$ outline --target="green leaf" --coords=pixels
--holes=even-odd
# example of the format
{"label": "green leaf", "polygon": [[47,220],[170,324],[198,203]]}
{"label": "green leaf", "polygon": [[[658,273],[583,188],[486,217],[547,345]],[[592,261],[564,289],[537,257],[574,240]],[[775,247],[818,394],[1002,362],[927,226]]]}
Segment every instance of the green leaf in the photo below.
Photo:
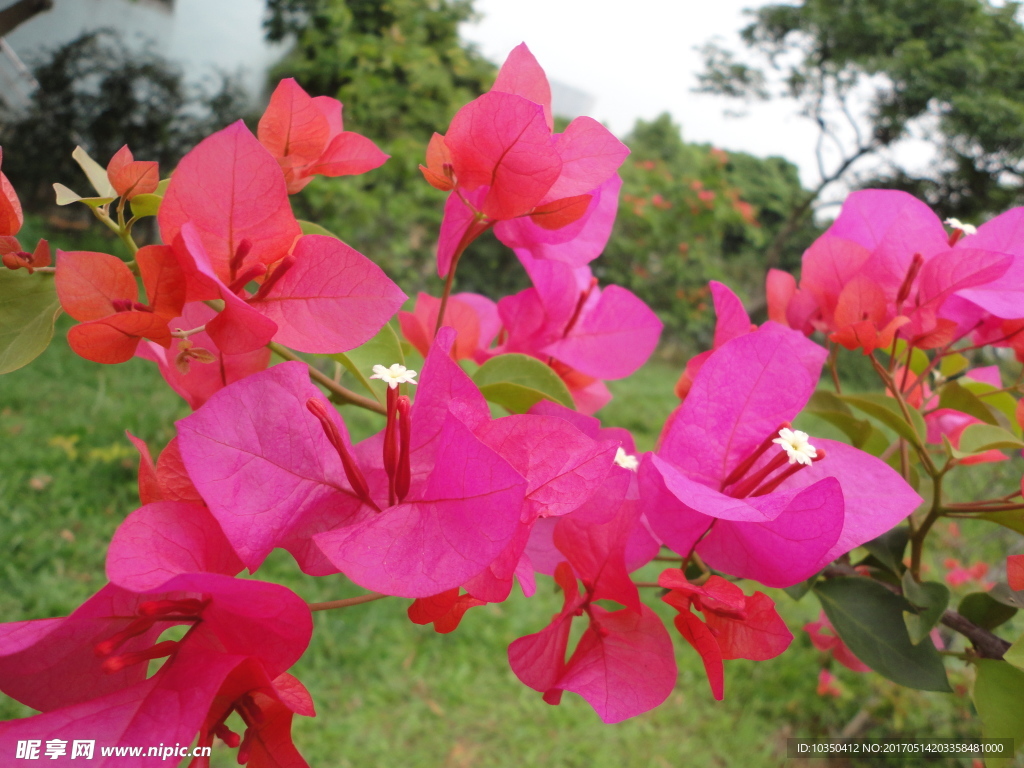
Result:
{"label": "green leaf", "polygon": [[1007,583],[998,583],[986,593],[1000,604],[1018,609],[1024,609],[1024,591],[1021,592],[1012,590]]}
{"label": "green leaf", "polygon": [[96,197],[86,198],[79,195],[67,187],[57,182],[52,185],[57,196],[55,201],[58,206],[65,206],[77,202],[81,202],[93,208],[98,208],[113,201],[116,197]]}
{"label": "green leaf", "polygon": [[117,193],[111,184],[105,169],[89,156],[81,146],[77,146],[72,153],[72,157],[82,169],[99,197],[117,198]]}
{"label": "green leaf", "polygon": [[923,437],[927,432],[923,417],[916,409],[908,407],[911,423],[905,421],[899,406],[895,399],[881,394],[868,393],[859,395],[846,395],[842,396],[843,401],[863,412],[887,426],[916,446],[921,447],[923,443]]}
{"label": "green leaf", "polygon": [[137,195],[131,199],[130,204],[132,216],[138,218],[157,215],[162,199],[160,195],[149,193],[145,193]]}
{"label": "green leaf", "polygon": [[816,574],[808,579],[791,586],[782,589],[794,600],[798,601],[804,597],[813,587],[819,578],[820,574]]}
{"label": "green leaf", "polygon": [[998,423],[991,411],[978,397],[955,381],[951,381],[942,386],[938,408],[948,408],[968,414],[988,424],[994,425]]}
{"label": "green leaf", "polygon": [[995,628],[1006,622],[1017,613],[1017,608],[1005,604],[995,599],[986,592],[976,592],[967,595],[961,600],[957,609],[960,614],[982,628],[990,630]]}
{"label": "green leaf", "polygon": [[158,183],[157,187],[154,193],[162,198],[166,195],[166,192],[171,180],[172,179],[168,178],[162,180]]}
{"label": "green leaf", "polygon": [[932,628],[937,624],[948,605],[950,592],[946,586],[937,582],[929,582],[919,583],[915,581],[909,568],[903,573],[902,584],[904,595],[907,601],[920,610],[916,612],[904,611],[903,616],[911,642],[916,645],[929,635]]}
{"label": "green leaf", "polygon": [[472,378],[486,399],[499,405],[514,413],[524,413],[536,403],[545,398],[570,408],[574,407],[571,395],[564,382],[551,368],[535,358],[525,355],[515,353],[496,356],[484,363]]}
{"label": "green leaf", "polygon": [[1024,634],[1016,640],[1006,652],[1003,657],[1006,662],[1021,670],[1024,670]]}
{"label": "green leaf", "polygon": [[880,584],[865,578],[836,578],[819,582],[814,589],[827,616],[841,638],[855,655],[874,670],[898,684],[917,689],[947,692],[950,690],[941,656],[929,641],[912,645],[902,618],[903,611],[910,607],[906,600],[890,591]]}
{"label": "green leaf", "polygon": [[947,355],[942,358],[939,366],[940,373],[943,377],[948,378],[964,371],[969,367],[970,363],[968,359],[959,353],[953,353]]}
{"label": "green leaf", "polygon": [[1002,511],[973,516],[973,519],[978,519],[990,521],[1022,534],[1024,534],[1024,510],[1012,510],[1010,511]]}
{"label": "green leaf", "polygon": [[328,357],[340,363],[357,378],[360,382],[382,405],[386,403],[387,384],[377,379],[371,379],[373,365],[379,364],[388,367],[396,362],[404,365],[405,360],[400,342],[389,322],[370,340],[359,347],[344,353],[329,355]]}
{"label": "green leaf", "polygon": [[901,526],[893,529],[863,545],[873,556],[883,564],[894,574],[898,576],[905,570],[903,563],[904,554],[909,538],[909,528]]}
{"label": "green leaf", "polygon": [[961,382],[962,387],[975,395],[996,412],[1001,426],[1008,427],[1015,435],[1020,436],[1024,433],[1016,418],[1016,411],[1017,401],[1007,392],[1001,392],[995,387],[987,383],[964,378]]}
{"label": "green leaf", "polygon": [[828,412],[838,412],[853,415],[850,409],[839,396],[827,390],[817,390],[811,397],[804,410],[817,414]]}
{"label": "green leaf", "polygon": [[[982,724],[982,737],[1013,739],[1016,752],[1024,742],[1024,672],[1003,661],[979,659],[974,662],[977,670],[972,697]],[[986,757],[986,767],[1009,765],[1010,759]]]}
{"label": "green leaf", "polygon": [[306,235],[325,235],[337,239],[342,239],[324,227],[316,223],[303,220],[298,220],[301,232]]}
{"label": "green leaf", "polygon": [[1017,450],[1024,449],[1024,443],[1010,432],[999,427],[988,424],[971,424],[963,432],[960,439],[959,450],[965,453],[979,453],[993,449],[1004,449]]}
{"label": "green leaf", "polygon": [[53,279],[43,275],[30,275],[24,270],[0,270],[0,374],[11,372],[27,364],[44,351],[52,338],[54,323],[60,311],[60,304],[57,298]]}

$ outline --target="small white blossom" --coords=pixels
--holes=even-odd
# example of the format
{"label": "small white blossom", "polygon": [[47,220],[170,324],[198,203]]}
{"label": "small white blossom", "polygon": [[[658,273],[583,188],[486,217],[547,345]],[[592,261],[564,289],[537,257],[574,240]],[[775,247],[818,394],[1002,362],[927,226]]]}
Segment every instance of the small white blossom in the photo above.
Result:
{"label": "small white blossom", "polygon": [[809,466],[817,455],[816,448],[809,443],[809,435],[802,431],[784,428],[779,431],[779,437],[771,441],[784,449],[789,458],[789,464],[799,463]]}
{"label": "small white blossom", "polygon": [[947,218],[944,222],[949,228],[961,230],[965,235],[973,235],[978,231],[974,225],[962,223],[957,218]]}
{"label": "small white blossom", "polygon": [[620,445],[617,449],[614,459],[614,463],[619,466],[634,472],[638,470],[639,462],[636,456],[634,455],[627,454],[623,448]]}
{"label": "small white blossom", "polygon": [[389,368],[382,365],[374,365],[372,369],[374,374],[369,377],[371,379],[379,379],[387,383],[390,388],[397,388],[399,384],[404,383],[416,384],[415,378],[417,375],[417,371],[409,369],[400,364],[396,363]]}

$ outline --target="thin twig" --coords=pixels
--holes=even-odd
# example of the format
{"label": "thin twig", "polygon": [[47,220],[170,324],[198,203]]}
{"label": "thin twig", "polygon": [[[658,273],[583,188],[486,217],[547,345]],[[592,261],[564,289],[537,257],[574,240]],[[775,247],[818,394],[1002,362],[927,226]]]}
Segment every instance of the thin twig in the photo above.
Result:
{"label": "thin twig", "polygon": [[280,357],[289,361],[301,362],[307,365],[311,378],[323,386],[344,402],[384,415],[386,412],[384,406],[375,400],[360,395],[339,384],[286,348],[274,342],[269,342],[267,346]]}
{"label": "thin twig", "polygon": [[350,607],[370,602],[389,597],[389,595],[372,592],[361,596],[333,601],[310,603],[309,607],[311,611],[319,611]]}

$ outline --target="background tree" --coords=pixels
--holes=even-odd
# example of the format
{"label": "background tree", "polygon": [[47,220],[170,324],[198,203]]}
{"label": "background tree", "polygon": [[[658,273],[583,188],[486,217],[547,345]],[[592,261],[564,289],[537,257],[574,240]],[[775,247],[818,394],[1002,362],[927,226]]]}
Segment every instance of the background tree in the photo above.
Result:
{"label": "background tree", "polygon": [[[753,12],[753,22],[742,31],[745,56],[713,45],[706,47],[706,68],[700,79],[701,91],[749,99],[792,99],[819,128],[819,170],[822,182],[795,206],[769,251],[769,262],[777,263],[782,245],[808,217],[824,189],[841,178],[853,186],[883,186],[903,189],[924,197],[941,215],[977,220],[1024,200],[1024,33],[1016,18],[1020,4],[1012,1],[998,7],[984,0],[806,0],[796,5],[769,4]],[[873,156],[903,139],[918,126],[935,146],[940,161],[925,169],[909,170],[887,157],[887,163],[854,177],[862,157]]]}

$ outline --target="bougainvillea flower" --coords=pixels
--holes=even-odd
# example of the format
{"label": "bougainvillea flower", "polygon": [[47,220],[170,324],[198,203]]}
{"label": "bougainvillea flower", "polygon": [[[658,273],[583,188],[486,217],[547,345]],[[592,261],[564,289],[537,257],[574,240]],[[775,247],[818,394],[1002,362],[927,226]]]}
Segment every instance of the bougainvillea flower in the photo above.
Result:
{"label": "bougainvillea flower", "polygon": [[[619,722],[655,708],[666,699],[674,687],[677,671],[671,639],[657,615],[643,604],[638,611],[627,608],[609,611],[593,603],[590,593],[580,593],[576,579],[568,563],[561,563],[556,570],[554,578],[565,594],[563,609],[543,631],[517,639],[508,647],[509,662],[514,672],[524,684],[542,693],[547,704],[559,704],[563,691],[575,692],[587,701],[605,723]],[[586,613],[589,623],[571,657],[566,661],[572,618]]]}
{"label": "bougainvillea flower", "polygon": [[817,695],[822,696],[829,696],[837,698],[842,696],[842,690],[837,684],[839,679],[826,669],[822,668],[819,673],[816,691]]}
{"label": "bougainvillea flower", "polygon": [[183,464],[177,442],[177,438],[173,438],[160,453],[158,458],[155,462],[145,441],[126,432],[128,438],[139,452],[140,458],[138,473],[138,483],[140,500],[143,505],[163,501],[176,501],[203,504],[202,500],[188,476]]}
{"label": "bougainvillea flower", "polygon": [[539,229],[558,230],[596,212],[592,194],[613,176],[629,152],[607,129],[589,117],[579,117],[561,134],[552,134],[550,91],[544,73],[524,44],[517,47],[505,62],[491,91],[464,106],[454,117],[446,136],[435,136],[428,147],[427,166],[421,167],[427,180],[438,189],[451,190],[438,247],[438,274],[446,276],[453,261],[472,240],[497,223],[528,216]]}
{"label": "bougainvillea flower", "polygon": [[807,623],[804,627],[810,638],[813,645],[819,650],[831,653],[838,663],[855,672],[870,672],[870,668],[858,659],[838,636],[823,611],[819,617],[818,621]]}
{"label": "bougainvillea flower", "polygon": [[935,348],[953,341],[965,332],[957,318],[947,316],[954,298],[968,299],[987,310],[1009,311],[1001,317],[1017,317],[1021,310],[1007,308],[1020,298],[1009,286],[1017,268],[1007,235],[1015,228],[1012,217],[987,223],[987,233],[964,237],[960,228],[949,237],[937,216],[924,204],[906,193],[888,190],[865,190],[849,195],[836,222],[805,252],[800,286],[778,273],[769,274],[768,289],[770,317],[803,331],[815,328],[828,332],[832,340],[851,349],[861,348],[866,354],[889,344],[896,333],[922,348]]}
{"label": "bougainvillea flower", "polygon": [[[454,328],[457,334],[453,354],[456,360],[478,358],[481,351],[488,349],[500,330],[501,323],[496,304],[483,295],[468,293],[456,293],[449,297],[444,319],[445,325]],[[440,299],[421,292],[418,296],[413,312],[399,312],[399,320],[403,336],[425,357],[432,344],[440,307]]]}
{"label": "bougainvillea flower", "polygon": [[[759,591],[749,597],[736,585],[718,576],[712,576],[701,586],[691,584],[679,569],[667,569],[659,576],[658,583],[669,590],[661,599],[679,611],[674,621],[679,632],[701,655],[714,697],[720,701],[724,698],[724,661],[733,659],[766,660],[776,657],[789,647],[793,636],[775,609],[773,600]],[[693,611],[704,613],[703,622]]]}
{"label": "bougainvillea flower", "polygon": [[566,382],[580,410],[591,414],[611,399],[601,380],[623,378],[637,370],[654,350],[663,325],[650,308],[628,290],[613,285],[601,290],[588,267],[572,268],[562,262],[535,259],[524,253],[518,253],[536,286],[498,301],[498,312],[504,327],[504,341],[491,354],[515,352],[531,355],[548,363]]}
{"label": "bougainvillea flower", "polygon": [[124,262],[108,254],[88,252],[58,252],[55,280],[57,294],[64,310],[81,323],[68,332],[68,341],[73,350],[82,357],[101,363],[121,363],[131,358],[142,339],[147,338],[166,348],[171,344],[170,321],[181,313],[185,298],[185,278],[171,249],[165,246],[146,246],[138,251],[135,260],[150,304],[140,304],[136,278]]}
{"label": "bougainvillea flower", "polygon": [[1018,591],[1024,591],[1024,554],[1007,556],[1007,580],[1011,589]]}
{"label": "bougainvillea flower", "polygon": [[44,239],[39,240],[34,250],[30,253],[21,250],[21,246],[17,239],[12,236],[0,236],[0,257],[2,257],[2,264],[7,268],[13,270],[25,268],[31,275],[35,269],[49,266],[51,262],[51,254],[48,241]]}
{"label": "bougainvillea flower", "polygon": [[[459,407],[459,397],[432,387],[433,371],[440,359],[454,365],[447,353],[452,340],[450,331],[443,334],[425,364],[415,403],[401,420],[404,487],[389,470],[390,459],[383,457],[384,432],[352,449],[337,413],[310,383],[304,364],[284,364],[251,376],[214,395],[200,411],[178,423],[182,453],[193,480],[247,566],[254,571],[274,546],[288,548],[307,572],[318,574],[341,571],[366,588],[411,597],[431,596],[459,585],[486,567],[510,542],[522,509],[526,480],[451,412]],[[468,378],[457,383],[469,397],[483,399]],[[475,422],[481,416],[474,408],[463,415]]]}
{"label": "bougainvillea flower", "polygon": [[838,556],[892,528],[920,503],[920,497],[885,462],[842,443],[814,438],[817,458],[808,466],[798,460],[802,441],[774,443],[813,393],[826,352],[797,333],[769,323],[757,331],[732,339],[708,358],[665,435],[658,452],[645,455],[640,466],[641,499],[655,535],[684,558],[695,548],[711,567],[773,586],[787,586],[806,578]]}
{"label": "bougainvillea flower", "polygon": [[106,169],[109,182],[119,196],[129,201],[138,195],[152,193],[157,189],[160,180],[159,176],[158,163],[154,161],[136,161],[129,147],[125,144],[111,159]]}
{"label": "bougainvillea flower", "polygon": [[[238,121],[202,141],[181,160],[163,197],[158,216],[160,231],[165,244],[173,244],[187,222],[192,224],[209,258],[213,272],[220,281],[229,286],[237,276],[240,250],[247,266],[260,265],[267,268],[286,257],[301,232],[291,210],[285,181],[277,162],[242,122]],[[189,301],[221,298],[207,285],[202,292],[190,285]]]}
{"label": "bougainvillea flower", "polygon": [[[203,295],[219,297],[225,304],[217,316],[205,324],[205,330],[223,353],[240,355],[257,350],[272,339],[299,351],[315,353],[334,353],[348,351],[371,339],[403,303],[406,296],[374,263],[336,238],[319,235],[304,235],[299,238],[290,252],[268,271],[249,257],[251,250],[245,245],[230,266],[232,280],[229,285],[218,278],[212,259],[193,224],[188,222],[182,225],[175,249],[189,279],[190,291],[198,285]],[[245,288],[252,278],[264,275],[264,280],[251,296]]]}
{"label": "bougainvillea flower", "polygon": [[720,282],[710,280],[709,285],[717,320],[711,350],[700,353],[689,360],[675,387],[675,393],[682,401],[689,391],[694,378],[706,359],[717,349],[727,341],[755,330],[757,326],[751,323],[748,313],[740,300],[733,291]]}
{"label": "bougainvillea flower", "polygon": [[[308,644],[312,626],[309,609],[301,599],[280,585],[231,578],[241,565],[217,525],[202,506],[165,502],[141,507],[119,527],[108,555],[108,574],[115,580],[68,617],[0,625],[0,663],[4,692],[45,714],[0,726],[0,742],[5,748],[26,733],[64,738],[89,738],[108,744],[156,743],[168,739],[190,744],[201,727],[217,695],[230,692],[224,687],[233,671],[248,663],[273,681],[297,660]],[[181,639],[156,642],[163,629],[175,625],[189,628]],[[156,674],[147,679],[147,661],[169,657]],[[246,689],[235,700],[253,691]]]}
{"label": "bougainvillea flower", "polygon": [[[23,213],[19,198],[6,176],[0,171],[0,237],[13,237],[20,231],[23,221]],[[2,165],[2,148],[0,148],[0,165]]]}
{"label": "bougainvillea flower", "polygon": [[285,174],[288,192],[292,195],[302,189],[317,175],[332,177],[361,174],[377,168],[390,158],[369,139],[357,133],[343,130],[342,103],[336,99],[325,96],[311,97],[292,77],[280,80],[259,123],[257,133],[260,142],[277,160]]}
{"label": "bougainvillea flower", "polygon": [[[211,395],[231,383],[268,367],[270,359],[270,350],[265,346],[240,354],[225,354],[204,329],[192,334],[186,339],[173,338],[170,346],[166,349],[150,342],[142,342],[136,351],[137,356],[156,363],[167,384],[195,410],[202,406]],[[202,302],[187,303],[180,316],[169,321],[170,328],[189,330],[203,327],[217,316],[217,312]]]}

